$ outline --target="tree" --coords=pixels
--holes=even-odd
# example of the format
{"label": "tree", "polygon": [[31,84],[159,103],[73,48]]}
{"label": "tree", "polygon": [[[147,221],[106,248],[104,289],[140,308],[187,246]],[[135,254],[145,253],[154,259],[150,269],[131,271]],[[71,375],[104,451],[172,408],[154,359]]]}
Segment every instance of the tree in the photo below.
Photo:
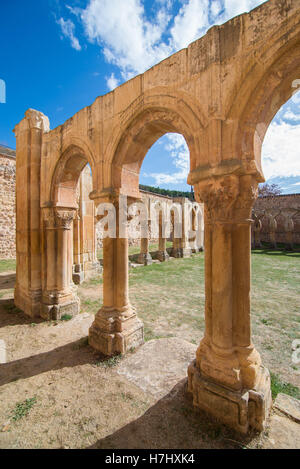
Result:
{"label": "tree", "polygon": [[146,191],[171,197],[185,197],[191,199],[189,200],[194,200],[194,193],[191,189],[191,192],[185,191],[181,191],[164,189],[157,187],[148,186],[144,185],[139,185],[140,189]]}
{"label": "tree", "polygon": [[273,196],[277,196],[281,194],[282,192],[280,186],[274,183],[272,184],[265,183],[259,185],[258,190],[259,197]]}

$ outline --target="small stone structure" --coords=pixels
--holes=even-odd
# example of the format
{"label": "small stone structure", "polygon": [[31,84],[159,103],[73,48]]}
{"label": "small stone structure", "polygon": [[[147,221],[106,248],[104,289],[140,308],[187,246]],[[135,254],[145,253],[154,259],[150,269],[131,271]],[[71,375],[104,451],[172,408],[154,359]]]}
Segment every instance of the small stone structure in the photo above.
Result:
{"label": "small stone structure", "polygon": [[[190,151],[190,172],[187,183],[194,186],[196,200],[205,205],[205,335],[188,370],[188,390],[192,394],[194,405],[212,414],[221,421],[244,433],[251,428],[263,430],[272,403],[269,372],[264,366],[251,338],[250,311],[251,211],[256,198],[258,183],[264,181],[261,165],[261,146],[268,127],[277,111],[293,94],[300,75],[300,5],[298,0],[269,0],[249,13],[241,15],[220,26],[214,26],[200,39],[104,96],[98,97],[93,104],[81,110],[62,125],[50,131],[49,119],[40,112],[30,109],[15,129],[17,145],[16,172],[17,272],[15,303],[29,315],[49,317],[67,312],[74,314],[79,311],[78,296],[72,280],[72,222],[77,211],[76,191],[81,171],[89,162],[93,177],[93,190],[89,195],[97,207],[102,203],[112,203],[117,215],[117,227],[121,225],[119,207],[120,196],[134,200],[140,198],[139,173],[145,155],[154,142],[167,132],[183,134]],[[89,342],[94,348],[107,355],[123,353],[143,343],[143,325],[129,299],[128,276],[128,238],[125,225],[123,230],[117,229],[116,238],[105,238],[103,244],[103,302],[89,331]],[[186,249],[183,243],[178,249]]]}

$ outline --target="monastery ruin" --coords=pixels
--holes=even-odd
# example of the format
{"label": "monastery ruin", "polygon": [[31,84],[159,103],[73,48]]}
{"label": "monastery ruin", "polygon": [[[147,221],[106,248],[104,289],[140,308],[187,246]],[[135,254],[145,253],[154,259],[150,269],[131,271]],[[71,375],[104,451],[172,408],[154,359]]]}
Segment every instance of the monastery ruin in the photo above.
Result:
{"label": "monastery ruin", "polygon": [[[190,172],[187,182],[193,186],[197,204],[204,204],[205,297],[205,335],[188,370],[188,391],[193,397],[193,405],[215,416],[222,422],[245,434],[250,427],[260,431],[264,428],[272,402],[269,371],[265,368],[251,338],[250,315],[250,273],[252,210],[256,200],[258,183],[265,181],[261,165],[261,147],[268,126],[279,109],[295,92],[294,82],[300,77],[300,6],[297,0],[270,0],[249,13],[234,18],[223,25],[212,27],[205,36],[104,96],[98,97],[93,104],[81,110],[59,127],[51,130],[47,116],[33,109],[27,110],[24,118],[14,129],[16,140],[16,168],[12,155],[2,155],[2,174],[7,187],[13,187],[13,179],[7,180],[8,175],[16,171],[16,248],[17,272],[14,303],[30,317],[40,316],[46,320],[66,314],[75,315],[81,310],[73,278],[79,283],[83,272],[97,268],[95,222],[95,215],[102,203],[113,204],[117,217],[117,236],[103,239],[103,302],[89,331],[89,345],[107,356],[123,353],[144,343],[143,325],[130,302],[128,284],[128,236],[120,231],[119,212],[120,195],[130,201],[140,201],[143,197],[139,189],[139,172],[147,151],[164,134],[171,132],[183,135],[190,151]],[[271,232],[270,242],[275,243],[278,229],[291,248],[299,235],[299,215],[284,207],[286,197],[278,197],[278,207],[273,210],[273,201],[260,200],[255,204],[253,230],[257,245]],[[173,248],[180,255],[188,254],[190,240],[182,237]],[[13,239],[1,247],[3,255],[13,254]],[[146,263],[148,257],[147,238],[143,238],[141,254]],[[13,196],[9,202],[6,217],[13,223]],[[162,236],[159,249],[161,260],[166,257],[165,240]],[[0,228],[5,237],[10,228],[7,224]],[[93,177],[89,184],[86,179],[90,170]]]}

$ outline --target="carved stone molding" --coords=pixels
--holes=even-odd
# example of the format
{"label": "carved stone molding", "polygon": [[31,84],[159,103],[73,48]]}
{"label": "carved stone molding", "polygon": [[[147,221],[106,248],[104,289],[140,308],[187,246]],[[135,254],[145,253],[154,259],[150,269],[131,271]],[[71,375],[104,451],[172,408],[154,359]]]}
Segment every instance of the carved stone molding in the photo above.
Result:
{"label": "carved stone molding", "polygon": [[48,209],[43,209],[42,214],[43,212],[43,218],[46,229],[64,229],[68,230],[71,228],[71,224],[73,220],[76,215],[76,210],[56,209],[50,208],[46,208]]}
{"label": "carved stone molding", "polygon": [[250,223],[251,214],[251,210],[258,194],[256,179],[252,176],[247,176],[230,175],[222,177],[210,178],[196,184],[195,189],[196,200],[204,202],[207,221],[209,223],[214,223],[218,222],[225,223]]}
{"label": "carved stone molding", "polygon": [[18,124],[14,127],[14,132],[16,136],[17,137],[20,132],[31,129],[37,129],[42,131],[43,132],[49,132],[50,130],[49,118],[39,111],[37,111],[33,109],[28,109],[25,114],[25,118]]}

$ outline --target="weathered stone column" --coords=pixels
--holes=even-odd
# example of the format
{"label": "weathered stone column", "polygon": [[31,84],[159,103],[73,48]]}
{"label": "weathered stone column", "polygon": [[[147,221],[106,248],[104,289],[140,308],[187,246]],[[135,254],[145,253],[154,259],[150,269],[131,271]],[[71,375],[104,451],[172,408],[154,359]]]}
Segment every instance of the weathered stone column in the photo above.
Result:
{"label": "weathered stone column", "polygon": [[205,335],[198,348],[195,361],[189,368],[189,391],[193,393],[194,405],[214,415],[225,423],[246,434],[250,426],[262,431],[271,404],[270,381],[269,372],[261,364],[261,359],[251,340],[250,315],[250,269],[251,241],[250,237],[251,209],[257,193],[257,183],[254,176],[250,175],[241,176],[231,175],[222,177],[217,177],[198,183],[195,188],[199,197],[205,202],[205,292],[206,296],[205,317],[206,322]]}
{"label": "weathered stone column", "polygon": [[[147,265],[149,265],[153,263],[153,261],[149,251],[149,228],[148,231],[148,236],[145,238],[141,238],[140,241],[140,254],[139,254],[137,262],[140,264]],[[148,223],[149,225],[149,220]]]}
{"label": "weathered stone column", "polygon": [[95,208],[94,201],[89,198],[89,194],[91,193],[93,188],[92,183],[92,175],[89,166],[86,166],[83,170],[80,177],[79,184],[80,193],[79,198],[80,233],[81,261],[83,276],[85,278],[101,271],[99,262],[98,262],[96,254],[96,244],[95,221]]}
{"label": "weathered stone column", "polygon": [[73,221],[73,250],[74,258],[73,263],[74,261],[73,268],[73,282],[77,285],[82,283],[84,279],[84,275],[81,256],[82,258],[81,249],[81,242],[80,217],[77,209]]}
{"label": "weathered stone column", "polygon": [[204,249],[204,209],[203,204],[197,204],[199,205],[198,216],[198,227],[196,235],[196,239],[197,247],[198,251],[203,251]]}
{"label": "weathered stone column", "polygon": [[182,226],[181,237],[179,238],[173,237],[173,243],[172,256],[176,258],[181,258],[190,257],[192,253],[192,250],[190,246],[188,232],[187,221],[185,218],[185,203],[187,203],[188,199],[180,197],[181,198],[174,198],[173,200],[176,204],[180,204],[182,208]]}
{"label": "weathered stone column", "polygon": [[103,305],[96,315],[95,319],[89,331],[89,342],[91,346],[105,355],[110,356],[116,354],[124,354],[131,348],[142,344],[144,340],[143,327],[142,323],[138,318],[134,309],[129,300],[128,285],[128,246],[127,227],[125,227],[125,233],[125,237],[120,237],[120,229],[119,224],[120,216],[118,199],[115,197],[100,200],[103,202],[109,202],[113,203],[116,211],[116,238],[110,238],[108,237],[103,239]]}
{"label": "weathered stone column", "polygon": [[159,243],[158,248],[157,259],[162,262],[163,262],[169,259],[169,255],[166,249],[166,244],[167,240],[163,235],[163,221],[162,217],[163,217],[162,211],[160,211],[159,216]]}
{"label": "weathered stone column", "polygon": [[16,272],[15,305],[28,315],[34,317],[40,315],[42,290],[41,247],[40,181],[42,141],[43,134],[49,130],[49,122],[47,117],[40,112],[30,109],[26,113],[24,118],[14,129],[16,137]]}
{"label": "weathered stone column", "polygon": [[192,229],[195,233],[194,237],[188,241],[190,241],[190,246],[193,253],[197,253],[201,251],[203,251],[203,243],[204,241],[203,230],[202,209],[200,204],[196,203],[193,204],[192,215]]}
{"label": "weathered stone column", "polygon": [[262,225],[261,221],[258,217],[254,215],[254,221],[252,225],[252,233],[253,239],[252,248],[254,249],[258,248],[262,248],[262,245],[260,235],[262,229]]}
{"label": "weathered stone column", "polygon": [[72,280],[73,251],[72,246],[73,243],[71,227],[75,212],[74,210],[51,208],[44,208],[42,211],[44,223],[43,258],[43,267],[45,270],[43,285],[41,316],[45,319],[58,319],[67,314],[73,316],[79,313],[80,309],[80,302],[77,296],[77,289]]}

